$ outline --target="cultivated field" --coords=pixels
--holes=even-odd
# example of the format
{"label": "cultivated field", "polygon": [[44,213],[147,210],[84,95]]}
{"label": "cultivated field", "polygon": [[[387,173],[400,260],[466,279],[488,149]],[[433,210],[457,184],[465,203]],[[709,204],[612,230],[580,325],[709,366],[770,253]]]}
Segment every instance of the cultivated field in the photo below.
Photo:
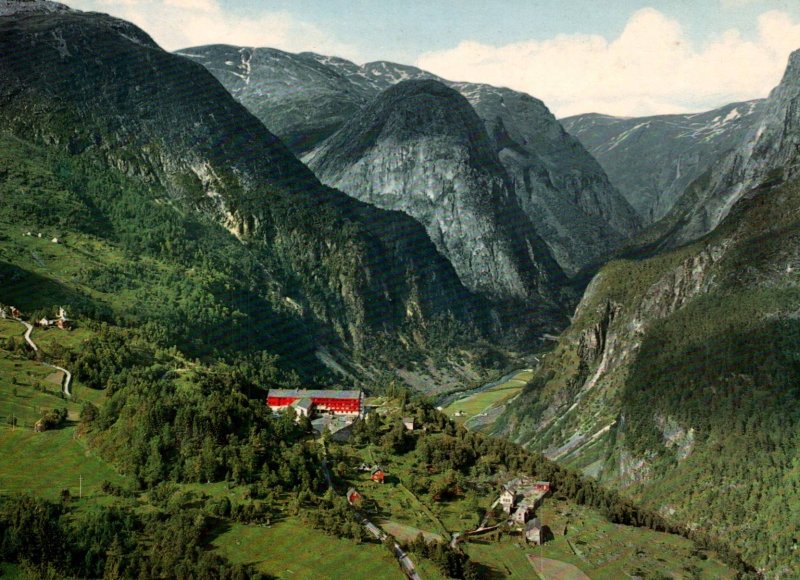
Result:
{"label": "cultivated field", "polygon": [[500,406],[516,396],[533,376],[532,371],[526,370],[517,373],[510,379],[491,388],[456,401],[445,407],[444,412],[459,423],[464,423],[470,420],[494,407]]}
{"label": "cultivated field", "polygon": [[296,518],[290,518],[266,527],[235,524],[227,531],[214,539],[213,545],[232,562],[254,564],[260,571],[280,578],[351,579],[395,578],[400,579],[405,578],[396,561],[384,546],[376,544],[357,544],[354,540],[336,538],[309,527]]}

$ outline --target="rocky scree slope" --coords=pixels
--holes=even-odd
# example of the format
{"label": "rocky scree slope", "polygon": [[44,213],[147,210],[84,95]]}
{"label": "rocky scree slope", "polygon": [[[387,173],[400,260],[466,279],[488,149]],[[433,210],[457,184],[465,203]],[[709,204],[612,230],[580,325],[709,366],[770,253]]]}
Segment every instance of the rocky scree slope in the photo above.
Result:
{"label": "rocky scree slope", "polygon": [[[5,132],[25,141],[83,158],[147,185],[153,198],[142,202],[175,207],[175,211],[200,216],[205,228],[225,228],[241,242],[237,249],[255,261],[264,278],[258,291],[265,301],[265,321],[270,311],[281,311],[318,339],[351,350],[361,349],[369,333],[405,328],[420,329],[436,318],[452,316],[469,324],[478,318],[476,302],[461,284],[449,263],[440,256],[421,227],[402,213],[379,210],[322,185],[264,125],[235,100],[202,66],[162,50],[142,31],[129,23],[104,15],[67,10],[30,10],[28,4],[4,2],[0,28],[0,118]],[[202,227],[192,235],[205,236]]]}
{"label": "rocky scree slope", "polygon": [[[302,155],[318,144],[336,125],[340,126],[365,97],[368,103],[391,86],[406,80],[438,80],[462,93],[478,113],[510,178],[519,203],[563,269],[570,274],[610,253],[639,228],[639,219],[626,200],[611,184],[600,166],[576,139],[567,134],[541,101],[523,93],[479,84],[450,82],[414,67],[379,61],[360,66],[344,59],[310,53],[273,56],[269,67],[245,67],[229,55],[240,51],[275,55],[278,51],[232,47],[196,47],[180,50],[181,54],[201,62],[252,111],[280,136],[291,140],[295,153]],[[327,69],[327,76],[306,74],[307,70]],[[286,124],[291,124],[292,130],[282,129]],[[331,116],[325,111],[337,111]]]}
{"label": "rocky scree slope", "polygon": [[764,103],[763,99],[731,104],[704,113],[626,118],[597,114],[579,115],[559,120],[567,132],[576,137],[601,165],[611,181],[639,214],[645,224],[656,222],[667,214],[689,185],[741,143],[754,124],[760,120]]}
{"label": "rocky scree slope", "polygon": [[509,189],[508,179],[480,120],[463,96],[436,80],[403,81],[385,91],[365,109],[304,159],[323,182],[378,207],[403,211],[423,224],[440,252],[450,260],[463,283],[469,288],[498,300],[515,300],[531,304],[556,303],[564,276]]}
{"label": "rocky scree slope", "polygon": [[709,530],[736,546],[751,564],[777,574],[796,570],[796,522],[800,521],[800,485],[796,459],[800,450],[800,312],[800,184],[795,181],[776,190],[757,190],[744,197],[715,233],[683,248],[646,260],[615,261],[605,266],[588,287],[571,323],[517,402],[497,423],[497,432],[616,486],[679,521]]}

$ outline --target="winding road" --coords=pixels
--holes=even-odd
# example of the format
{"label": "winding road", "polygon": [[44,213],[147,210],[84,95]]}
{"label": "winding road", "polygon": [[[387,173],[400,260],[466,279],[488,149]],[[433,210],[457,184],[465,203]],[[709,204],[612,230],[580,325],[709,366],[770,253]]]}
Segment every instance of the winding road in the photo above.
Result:
{"label": "winding road", "polygon": [[[66,397],[71,398],[72,396],[70,389],[72,378],[72,374],[66,369],[46,362],[42,362],[43,365],[64,372],[64,378],[62,381],[62,391]],[[38,347],[34,342],[31,336],[34,326],[17,317],[12,317],[12,319],[17,321],[24,325],[26,329],[24,337],[27,343],[36,353],[41,353]]]}
{"label": "winding road", "polygon": [[[422,580],[417,571],[412,561],[397,542],[393,543],[393,552],[406,576],[412,580]],[[388,537],[386,533],[364,516],[358,509],[355,510],[360,519],[361,523],[368,532],[379,541],[382,542]],[[329,468],[327,464],[327,459],[323,458],[321,465],[323,473],[331,489],[335,490]],[[327,450],[323,443],[323,452],[327,456]]]}
{"label": "winding road", "polygon": [[39,350],[37,346],[33,341],[31,337],[31,334],[33,330],[33,326],[30,324],[18,318],[13,318],[22,324],[26,327],[26,331],[24,337],[26,341],[32,349],[36,352]]}

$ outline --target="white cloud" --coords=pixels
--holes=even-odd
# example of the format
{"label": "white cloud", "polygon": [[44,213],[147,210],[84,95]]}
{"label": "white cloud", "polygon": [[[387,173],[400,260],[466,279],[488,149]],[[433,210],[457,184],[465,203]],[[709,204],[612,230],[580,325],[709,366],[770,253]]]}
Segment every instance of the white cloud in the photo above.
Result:
{"label": "white cloud", "polygon": [[763,97],[779,82],[791,51],[800,47],[800,25],[782,11],[768,11],[759,17],[757,37],[747,40],[737,29],[730,29],[700,46],[692,44],[678,22],[650,7],[634,13],[619,36],[610,41],[599,35],[560,35],[544,41],[528,41],[499,46],[466,41],[451,49],[423,54],[417,61],[418,66],[448,79],[496,84],[527,92],[543,100],[558,117],[593,111],[617,115],[632,116],[705,110],[729,102]]}
{"label": "white cloud", "polygon": [[222,9],[217,0],[66,0],[71,7],[82,10],[105,12],[134,23],[146,32],[165,49],[172,50],[206,44],[227,44],[278,48],[292,52],[313,51],[325,54],[334,54],[357,60],[360,56],[352,45],[338,41],[314,25],[297,19],[287,12],[263,12],[254,17],[245,17]]}

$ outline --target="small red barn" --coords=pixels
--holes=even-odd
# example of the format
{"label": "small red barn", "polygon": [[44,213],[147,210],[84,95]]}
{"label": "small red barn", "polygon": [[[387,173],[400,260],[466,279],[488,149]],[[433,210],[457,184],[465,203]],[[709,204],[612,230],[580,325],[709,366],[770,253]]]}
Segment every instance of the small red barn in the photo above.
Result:
{"label": "small red barn", "polygon": [[372,472],[371,477],[372,481],[383,484],[384,483],[385,475],[384,471],[381,469],[377,469]]}
{"label": "small red barn", "polygon": [[355,505],[361,502],[363,498],[359,492],[354,488],[349,488],[346,495],[347,500],[350,505]]}

